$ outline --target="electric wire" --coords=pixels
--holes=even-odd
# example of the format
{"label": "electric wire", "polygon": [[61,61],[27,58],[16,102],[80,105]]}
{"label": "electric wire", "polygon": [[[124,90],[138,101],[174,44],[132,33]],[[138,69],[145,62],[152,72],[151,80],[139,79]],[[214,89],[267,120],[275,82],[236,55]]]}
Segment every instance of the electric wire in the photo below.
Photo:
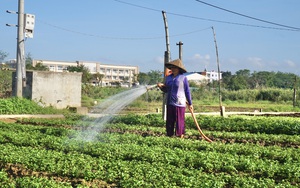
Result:
{"label": "electric wire", "polygon": [[159,39],[164,38],[163,36],[151,37],[118,37],[104,36],[93,34],[86,33],[72,30],[59,26],[48,23],[39,19],[35,19],[38,21],[46,25],[56,28],[60,30],[63,30],[67,32],[78,34],[91,37],[95,37],[105,39],[123,40],[142,40]]}
{"label": "electric wire", "polygon": [[243,14],[233,11],[227,9],[214,5],[210,4],[200,0],[194,0],[196,1],[203,4],[219,9],[224,11],[228,12],[244,17],[252,19],[258,21],[274,25],[283,27],[295,30],[300,30],[300,28],[296,27],[289,26],[273,22],[268,21],[261,19],[250,16]]}
{"label": "electric wire", "polygon": [[223,21],[211,19],[203,18],[192,16],[181,14],[176,13],[166,12],[167,13],[170,15],[172,15],[184,17],[195,19],[203,20],[207,21],[223,23],[228,24],[244,26],[250,27],[254,27],[268,29],[278,30],[293,31],[298,31],[300,30],[292,29],[282,28],[274,27],[264,26],[248,24],[239,23],[235,22]]}
{"label": "electric wire", "polygon": [[[233,22],[218,20],[206,18],[199,17],[176,13],[165,11],[167,14],[172,15],[189,18],[194,19],[203,20],[208,21],[221,23],[228,24],[244,26],[261,28],[277,30],[295,31],[299,31],[300,29],[300,28],[293,27],[289,28],[283,28],[264,26],[248,24]],[[161,12],[161,10],[156,9],[143,6],[138,5],[131,3],[125,2],[121,0],[113,0],[115,1],[119,3],[120,3],[132,6],[139,8],[140,8],[157,12]],[[278,24],[278,25],[282,26],[284,25]],[[271,21],[270,23],[272,23]],[[287,27],[289,27],[288,25]]]}
{"label": "electric wire", "polygon": [[[120,40],[147,40],[160,39],[165,38],[165,36],[147,37],[121,37],[103,36],[95,34],[86,33],[73,30],[63,27],[48,23],[39,19],[36,19],[37,21],[49,26],[53,27],[57,29],[72,33],[86,36],[91,37],[93,37],[105,39]],[[286,28],[281,28],[285,25],[273,23],[275,24],[272,25],[283,26],[280,28],[276,27],[263,26],[247,24],[232,22],[227,21],[223,21],[212,19],[204,18],[182,14],[170,12],[165,11],[167,14],[177,16],[194,19],[202,20],[221,23],[237,25],[243,26],[254,27],[269,29],[281,30],[296,31],[300,31],[300,28],[285,26]],[[161,13],[161,10],[156,9],[130,3],[119,0],[115,0],[113,1],[131,6]],[[179,34],[170,35],[169,37],[173,37],[187,35],[206,30],[212,28],[210,27],[206,28],[188,32]],[[214,5],[209,4],[199,0],[196,0],[197,2],[204,3],[211,6],[214,6]],[[225,9],[224,10],[232,12],[232,13],[236,13],[235,12]],[[223,9],[223,8],[215,6],[216,7],[215,8]],[[272,23],[274,22],[270,22],[264,21],[267,23]],[[253,18],[249,16],[248,16],[246,17]],[[255,20],[259,20],[261,19],[257,19]],[[242,15],[244,14],[239,14]]]}
{"label": "electric wire", "polygon": [[125,2],[120,0],[114,0],[114,1],[125,4],[136,7],[149,10],[159,12],[161,12],[161,10],[156,9],[143,6],[134,4],[132,3]]}
{"label": "electric wire", "polygon": [[[44,24],[55,28],[61,30],[72,33],[86,36],[91,37],[95,37],[105,39],[122,40],[145,40],[160,39],[165,38],[165,36],[149,37],[116,37],[104,36],[92,34],[86,33],[81,32],[72,30],[62,27],[48,23],[39,19],[35,19],[40,22]],[[174,37],[188,35],[195,33],[204,31],[210,29],[211,27],[207,28],[205,28],[192,31],[184,33],[177,34],[171,35],[170,36],[170,37]]]}

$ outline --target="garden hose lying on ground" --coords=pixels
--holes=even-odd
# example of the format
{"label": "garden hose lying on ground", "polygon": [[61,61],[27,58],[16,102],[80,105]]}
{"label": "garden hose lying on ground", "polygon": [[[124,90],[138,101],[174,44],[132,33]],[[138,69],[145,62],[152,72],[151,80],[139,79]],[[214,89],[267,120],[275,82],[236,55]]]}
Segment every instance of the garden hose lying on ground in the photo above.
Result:
{"label": "garden hose lying on ground", "polygon": [[209,142],[214,142],[206,136],[202,131],[196,119],[194,114],[193,109],[192,110],[189,104],[188,107],[188,108],[191,114],[196,126],[197,126],[198,130],[200,134],[205,140]]}

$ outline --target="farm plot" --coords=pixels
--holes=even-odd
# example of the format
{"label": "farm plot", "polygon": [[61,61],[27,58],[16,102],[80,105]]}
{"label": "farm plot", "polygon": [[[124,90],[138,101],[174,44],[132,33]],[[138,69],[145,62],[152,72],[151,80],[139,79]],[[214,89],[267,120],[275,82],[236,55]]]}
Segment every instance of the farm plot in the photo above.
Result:
{"label": "farm plot", "polygon": [[199,122],[207,136],[215,142],[209,144],[201,138],[191,118],[187,116],[186,125],[186,134],[184,139],[173,137],[166,137],[164,124],[159,115],[129,115],[117,117],[99,132],[93,141],[85,141],[83,137],[78,136],[84,130],[94,128],[89,126],[95,119],[90,119],[85,121],[37,119],[26,119],[20,120],[15,123],[0,123],[0,182],[8,187],[146,187],[300,187],[300,158],[299,154],[300,138],[300,120],[294,118],[274,117],[232,117],[226,118],[197,116]]}

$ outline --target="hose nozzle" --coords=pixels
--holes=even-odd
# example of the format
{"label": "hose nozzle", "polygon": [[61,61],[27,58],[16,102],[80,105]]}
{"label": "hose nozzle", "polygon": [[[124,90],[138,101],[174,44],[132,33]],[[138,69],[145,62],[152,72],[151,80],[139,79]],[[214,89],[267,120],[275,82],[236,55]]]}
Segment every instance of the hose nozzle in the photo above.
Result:
{"label": "hose nozzle", "polygon": [[152,89],[152,88],[156,87],[156,83],[155,85],[147,86],[146,87],[147,91]]}

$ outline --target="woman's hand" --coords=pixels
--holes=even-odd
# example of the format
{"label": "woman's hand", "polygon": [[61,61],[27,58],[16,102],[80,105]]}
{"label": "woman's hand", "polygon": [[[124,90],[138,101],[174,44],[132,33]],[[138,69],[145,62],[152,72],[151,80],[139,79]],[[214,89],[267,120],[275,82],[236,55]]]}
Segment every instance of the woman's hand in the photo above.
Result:
{"label": "woman's hand", "polygon": [[193,110],[193,105],[191,105],[187,102],[189,101],[186,101],[186,104],[191,112],[193,112],[194,108]]}
{"label": "woman's hand", "polygon": [[157,83],[157,87],[162,91],[166,93],[167,92],[166,87],[163,83]]}
{"label": "woman's hand", "polygon": [[165,86],[164,85],[163,83],[157,83],[157,87],[161,88]]}

